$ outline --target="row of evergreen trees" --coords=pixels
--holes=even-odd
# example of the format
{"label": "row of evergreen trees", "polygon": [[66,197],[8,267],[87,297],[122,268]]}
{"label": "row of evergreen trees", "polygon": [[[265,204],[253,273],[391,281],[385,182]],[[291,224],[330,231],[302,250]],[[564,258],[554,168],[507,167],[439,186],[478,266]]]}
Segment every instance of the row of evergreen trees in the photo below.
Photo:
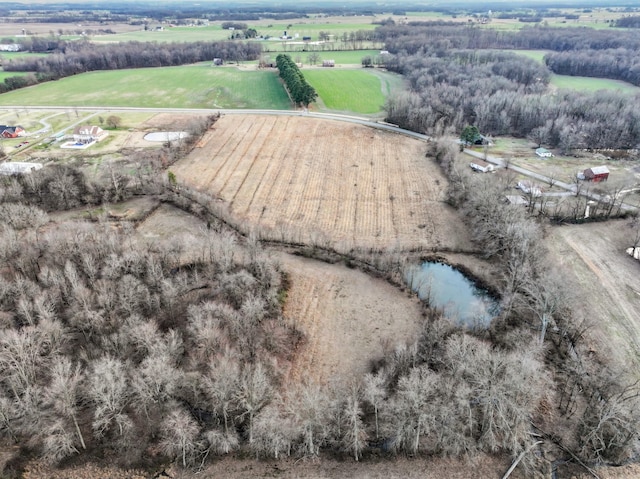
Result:
{"label": "row of evergreen trees", "polygon": [[308,84],[299,68],[289,55],[283,54],[279,54],[276,58],[276,63],[280,76],[284,81],[292,99],[296,104],[300,104],[306,107],[317,99],[317,93],[313,87]]}

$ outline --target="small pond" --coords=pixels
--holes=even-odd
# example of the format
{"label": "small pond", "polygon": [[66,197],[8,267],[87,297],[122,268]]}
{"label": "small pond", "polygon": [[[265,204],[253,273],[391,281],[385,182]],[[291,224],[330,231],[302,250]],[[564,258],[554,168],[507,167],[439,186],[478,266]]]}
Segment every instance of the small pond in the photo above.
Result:
{"label": "small pond", "polygon": [[499,304],[487,291],[476,286],[474,282],[465,276],[458,270],[449,265],[435,262],[426,262],[419,266],[414,266],[408,269],[405,275],[405,279],[408,285],[413,291],[417,292],[419,297],[433,307],[441,308],[446,316],[459,324],[463,324],[469,327],[486,327],[499,312]]}

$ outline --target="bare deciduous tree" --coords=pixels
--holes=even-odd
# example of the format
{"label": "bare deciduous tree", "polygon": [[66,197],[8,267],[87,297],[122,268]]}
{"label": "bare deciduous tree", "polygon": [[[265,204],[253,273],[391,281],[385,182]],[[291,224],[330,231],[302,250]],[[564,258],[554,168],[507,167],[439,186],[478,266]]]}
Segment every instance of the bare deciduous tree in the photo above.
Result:
{"label": "bare deciduous tree", "polygon": [[170,456],[177,456],[181,458],[182,466],[186,468],[188,464],[192,461],[201,447],[198,437],[200,432],[197,424],[190,414],[182,409],[175,409],[169,413],[162,423],[161,428],[161,446],[164,453]]}
{"label": "bare deciduous tree", "polygon": [[376,374],[368,373],[364,379],[364,390],[363,392],[365,400],[374,408],[375,426],[375,431],[376,439],[379,439],[379,417],[378,419],[379,409],[386,396],[384,377],[380,373]]}
{"label": "bare deciduous tree", "polygon": [[247,368],[242,373],[236,394],[236,401],[241,412],[237,418],[241,420],[247,419],[248,437],[248,441],[251,445],[253,441],[253,421],[254,417],[271,399],[273,395],[273,389],[271,382],[260,363],[259,363]]}
{"label": "bare deciduous tree", "polygon": [[83,378],[83,373],[79,364],[73,365],[70,359],[66,357],[63,357],[53,365],[51,372],[51,380],[45,391],[46,400],[55,412],[61,416],[72,420],[76,433],[81,445],[82,449],[86,449],[85,442],[78,421],[78,391]]}
{"label": "bare deciduous tree", "polygon": [[120,360],[109,357],[104,357],[93,361],[91,374],[90,374],[87,394],[95,406],[93,422],[92,426],[96,436],[101,437],[111,430],[115,430],[117,435],[123,436],[131,425],[126,414],[125,409],[128,403],[130,394],[126,365]]}

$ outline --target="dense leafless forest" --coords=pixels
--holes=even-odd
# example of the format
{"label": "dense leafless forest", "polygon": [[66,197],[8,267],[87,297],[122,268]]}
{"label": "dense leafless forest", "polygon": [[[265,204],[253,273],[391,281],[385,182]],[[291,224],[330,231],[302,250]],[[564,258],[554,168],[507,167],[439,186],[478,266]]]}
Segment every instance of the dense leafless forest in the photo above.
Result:
{"label": "dense leafless forest", "polygon": [[[485,134],[528,137],[535,141],[567,152],[575,148],[635,148],[640,142],[638,113],[625,93],[600,91],[594,93],[567,91],[550,94],[547,87],[549,70],[537,62],[507,51],[493,51],[493,49],[547,49],[559,52],[547,54],[546,61],[552,71],[577,75],[600,76],[622,79],[633,82],[634,64],[640,40],[636,32],[615,32],[586,29],[555,29],[540,27],[526,28],[517,33],[489,30],[450,24],[386,26],[377,29],[386,45],[395,55],[394,60],[387,62],[387,68],[404,74],[410,83],[410,90],[389,100],[387,106],[388,120],[411,129],[436,134],[452,127],[458,132],[468,124],[476,124]],[[622,55],[626,58],[622,65],[617,61]]]}

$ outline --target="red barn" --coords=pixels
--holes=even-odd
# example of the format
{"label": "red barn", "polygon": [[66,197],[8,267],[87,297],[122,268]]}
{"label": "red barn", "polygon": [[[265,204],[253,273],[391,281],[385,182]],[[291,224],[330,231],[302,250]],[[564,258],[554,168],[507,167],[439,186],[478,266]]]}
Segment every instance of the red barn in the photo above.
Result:
{"label": "red barn", "polygon": [[609,175],[609,169],[605,166],[598,166],[600,167],[595,167],[584,170],[583,173],[584,179],[588,181],[598,182],[607,180]]}

